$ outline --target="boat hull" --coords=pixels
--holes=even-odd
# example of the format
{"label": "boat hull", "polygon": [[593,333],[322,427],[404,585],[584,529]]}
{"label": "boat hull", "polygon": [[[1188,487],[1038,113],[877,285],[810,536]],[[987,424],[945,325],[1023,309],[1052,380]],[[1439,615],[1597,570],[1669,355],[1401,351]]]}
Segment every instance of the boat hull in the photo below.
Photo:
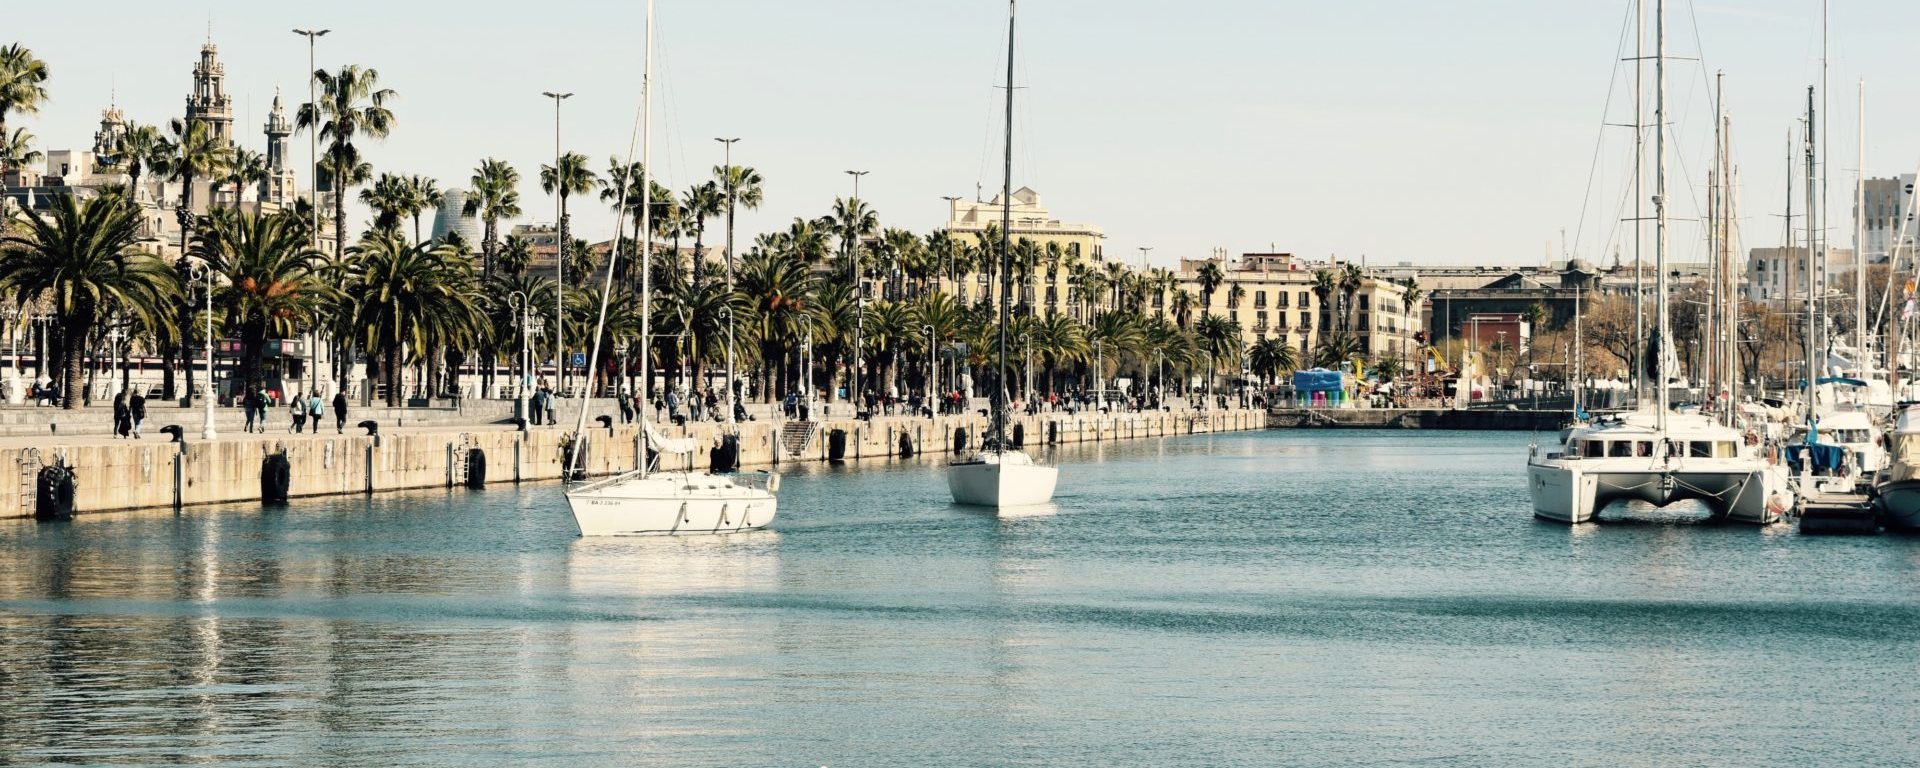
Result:
{"label": "boat hull", "polygon": [[1890,529],[1906,531],[1920,531],[1920,479],[1882,484],[1878,489],[1878,503],[1885,525]]}
{"label": "boat hull", "polygon": [[1703,501],[1716,517],[1757,524],[1779,523],[1791,504],[1786,474],[1776,468],[1746,469],[1590,469],[1573,462],[1529,464],[1529,489],[1536,517],[1567,523],[1582,523],[1594,520],[1599,512],[1614,501],[1637,500],[1661,506],[1688,499]]}
{"label": "boat hull", "polygon": [[726,534],[763,528],[773,521],[777,513],[777,496],[768,490],[721,482],[710,485],[694,476],[677,478],[650,478],[625,487],[617,486],[567,494],[569,505],[581,536],[628,536]]}
{"label": "boat hull", "polygon": [[1057,482],[1059,468],[1028,463],[971,461],[950,464],[947,471],[949,488],[955,503],[986,507],[1012,507],[1044,504],[1051,501]]}

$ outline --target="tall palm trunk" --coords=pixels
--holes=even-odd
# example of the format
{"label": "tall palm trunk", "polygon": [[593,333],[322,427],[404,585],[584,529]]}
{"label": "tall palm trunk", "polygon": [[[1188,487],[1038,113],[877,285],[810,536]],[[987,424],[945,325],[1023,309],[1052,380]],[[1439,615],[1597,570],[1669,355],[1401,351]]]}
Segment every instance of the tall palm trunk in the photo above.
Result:
{"label": "tall palm trunk", "polygon": [[86,311],[66,320],[61,330],[60,344],[62,351],[63,375],[61,385],[62,402],[61,407],[67,411],[79,408],[83,400],[83,391],[86,368],[84,354],[84,344],[89,332],[88,325],[91,321],[92,311]]}
{"label": "tall palm trunk", "polygon": [[400,342],[396,339],[390,339],[386,352],[383,368],[387,385],[386,400],[387,407],[398,407],[400,401],[399,397],[402,380],[400,360]]}

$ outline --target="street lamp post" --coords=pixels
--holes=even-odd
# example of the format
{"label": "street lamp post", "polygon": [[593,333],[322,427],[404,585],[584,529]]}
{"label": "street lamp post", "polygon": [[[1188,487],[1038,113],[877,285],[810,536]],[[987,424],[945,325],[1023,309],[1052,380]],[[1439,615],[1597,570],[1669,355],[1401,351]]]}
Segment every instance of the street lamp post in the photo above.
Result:
{"label": "street lamp post", "polygon": [[1033,394],[1031,334],[1023,334],[1025,378],[1023,392],[1023,401],[1031,407]]}
{"label": "street lamp post", "polygon": [[[848,395],[855,416],[859,416],[861,405],[860,373],[859,369],[862,352],[865,298],[866,294],[859,272],[858,257],[860,242],[857,233],[849,232],[850,243],[848,249],[849,275],[856,292],[856,334],[851,356],[851,386]],[[853,178],[853,194],[847,203],[850,211],[858,204],[858,189],[860,178],[871,172],[863,170],[848,170],[844,172]]]}
{"label": "street lamp post", "polygon": [[10,350],[8,374],[6,382],[6,393],[7,401],[12,404],[21,404],[24,400],[24,391],[18,373],[20,363],[18,353],[18,325],[23,313],[17,308],[8,307],[4,313],[7,321]]}
{"label": "street lamp post", "polygon": [[[955,294],[961,303],[965,304],[965,294],[961,276],[952,273],[954,266],[952,262],[949,249],[948,253],[941,255],[947,259],[944,270],[955,283]],[[957,202],[964,198],[956,196],[944,196],[940,198],[949,204],[949,221],[951,222],[957,209]]]}
{"label": "street lamp post", "polygon": [[1097,411],[1104,403],[1104,387],[1103,344],[1101,340],[1096,340],[1094,345],[1096,349],[1096,364],[1094,372],[1095,407]]}
{"label": "street lamp post", "polygon": [[732,313],[730,307],[722,305],[719,310],[727,325],[727,348],[725,357],[726,377],[724,385],[726,396],[723,401],[727,412],[727,423],[731,425],[736,423],[734,415],[737,407],[734,391],[735,383],[734,360],[734,333]]}
{"label": "street lamp post", "polygon": [[564,322],[563,318],[566,235],[562,200],[565,194],[563,188],[564,181],[561,177],[561,104],[563,100],[572,96],[571,92],[544,91],[543,96],[553,99],[555,124],[554,187],[556,212],[555,237],[556,280],[555,287],[555,337],[553,345],[557,387],[564,371]]}
{"label": "street lamp post", "polygon": [[194,264],[191,268],[190,275],[193,282],[206,281],[205,351],[204,402],[204,418],[201,436],[205,440],[213,440],[217,438],[214,408],[214,355],[212,299],[214,272],[204,265]]}
{"label": "street lamp post", "polygon": [[514,312],[520,332],[520,347],[519,354],[521,365],[521,376],[515,387],[518,413],[520,417],[519,428],[522,432],[526,431],[530,418],[527,408],[526,357],[528,350],[528,317],[529,303],[524,292],[516,290],[509,294],[508,301],[510,311]]}
{"label": "street lamp post", "polygon": [[922,330],[928,335],[928,376],[926,388],[929,414],[937,412],[939,400],[939,391],[937,386],[938,354],[937,343],[934,327],[930,324],[923,324]]}
{"label": "street lamp post", "polygon": [[[309,44],[309,65],[306,78],[309,85],[309,104],[314,111],[315,125],[309,127],[310,171],[310,182],[313,186],[314,194],[311,207],[311,240],[316,252],[319,248],[320,228],[320,205],[318,199],[317,149],[318,113],[316,87],[314,74],[317,70],[315,54],[317,38],[329,33],[330,29],[307,30],[295,28],[292,33],[306,37]],[[313,347],[310,351],[312,388],[315,393],[319,392],[319,350],[321,346],[319,324],[316,319],[310,332]],[[333,257],[337,260],[340,255],[337,246]]]}

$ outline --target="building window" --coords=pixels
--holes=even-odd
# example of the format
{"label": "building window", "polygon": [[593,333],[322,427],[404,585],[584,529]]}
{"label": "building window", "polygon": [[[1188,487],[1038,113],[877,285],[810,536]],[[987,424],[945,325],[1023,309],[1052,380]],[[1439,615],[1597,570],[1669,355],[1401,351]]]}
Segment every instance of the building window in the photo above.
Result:
{"label": "building window", "polygon": [[1299,314],[1299,328],[1306,330],[1310,330],[1312,326],[1311,312],[1302,310]]}
{"label": "building window", "polygon": [[1266,311],[1261,310],[1255,312],[1255,326],[1256,330],[1264,331],[1268,325],[1268,316]]}
{"label": "building window", "polygon": [[1079,243],[1071,243],[1068,245],[1067,252],[1068,256],[1078,258],[1081,254],[1081,247]]}
{"label": "building window", "polygon": [[1284,311],[1275,313],[1276,327],[1281,330],[1285,330],[1287,327],[1286,313]]}
{"label": "building window", "polygon": [[1300,308],[1307,309],[1311,307],[1310,299],[1311,295],[1311,291],[1300,291],[1298,294],[1298,304]]}
{"label": "building window", "polygon": [[1263,290],[1255,291],[1255,303],[1254,305],[1256,309],[1267,307],[1267,292]]}
{"label": "building window", "polygon": [[1359,309],[1363,311],[1369,309],[1369,296],[1363,294],[1358,297],[1359,301]]}
{"label": "building window", "polygon": [[1057,287],[1050,285],[1046,289],[1046,301],[1050,304],[1057,303]]}
{"label": "building window", "polygon": [[1239,321],[1237,309],[1230,309],[1228,315],[1228,319],[1232,322],[1237,324]]}
{"label": "building window", "polygon": [[1289,307],[1289,294],[1284,291],[1276,291],[1276,306],[1282,309]]}

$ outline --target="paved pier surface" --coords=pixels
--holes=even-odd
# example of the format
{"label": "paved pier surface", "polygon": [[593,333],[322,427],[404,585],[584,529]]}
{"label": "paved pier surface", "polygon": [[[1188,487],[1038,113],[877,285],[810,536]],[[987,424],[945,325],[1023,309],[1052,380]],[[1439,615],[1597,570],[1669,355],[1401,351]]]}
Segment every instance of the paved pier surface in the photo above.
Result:
{"label": "paved pier surface", "polygon": [[[15,470],[13,483],[0,478],[0,517],[33,516],[36,506],[35,478],[42,467],[59,460],[74,468],[77,479],[76,513],[260,500],[262,468],[269,456],[285,455],[290,471],[289,495],[297,497],[464,485],[477,466],[488,483],[559,479],[568,427],[535,427],[524,432],[507,423],[381,427],[377,438],[352,427],[337,435],[330,426],[320,434],[292,434],[279,425],[266,435],[224,430],[216,441],[199,440],[197,423],[188,426],[185,443],[171,443],[150,420],[145,439],[128,441],[105,434],[0,437],[0,471]],[[839,419],[808,422],[757,420],[738,425],[741,466],[752,468],[806,461],[856,460],[899,456],[903,450],[949,454],[977,445],[990,424],[983,415],[927,417],[886,417],[869,420]],[[1052,413],[1016,416],[1009,429],[1027,446],[1265,429],[1268,414],[1254,409],[1132,413]],[[604,476],[636,468],[641,439],[637,425],[598,426],[590,421],[584,467],[589,474]],[[695,437],[702,446],[717,445],[727,425],[710,422],[660,428],[669,435]],[[661,466],[671,469],[706,469],[710,457],[705,450],[661,457]]]}

